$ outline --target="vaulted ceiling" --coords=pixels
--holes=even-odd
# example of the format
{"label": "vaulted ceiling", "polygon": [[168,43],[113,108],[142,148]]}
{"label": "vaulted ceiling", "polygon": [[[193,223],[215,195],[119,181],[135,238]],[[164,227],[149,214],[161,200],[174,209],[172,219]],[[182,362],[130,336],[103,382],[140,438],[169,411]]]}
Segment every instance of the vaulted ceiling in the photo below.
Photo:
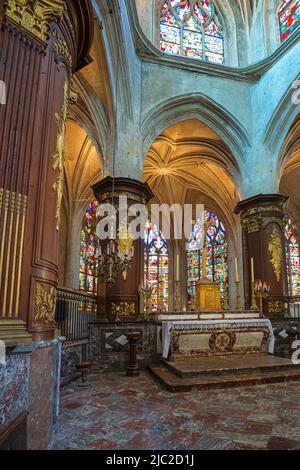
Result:
{"label": "vaulted ceiling", "polygon": [[144,170],[144,177],[152,189],[159,202],[171,205],[175,203],[182,204],[191,204],[202,203],[209,209],[216,212],[223,219],[225,224],[234,224],[233,211],[239,199],[239,194],[232,175],[233,162],[229,151],[217,134],[204,124],[195,119],[191,119],[177,124],[164,131],[156,140],[152,146],[146,158]]}

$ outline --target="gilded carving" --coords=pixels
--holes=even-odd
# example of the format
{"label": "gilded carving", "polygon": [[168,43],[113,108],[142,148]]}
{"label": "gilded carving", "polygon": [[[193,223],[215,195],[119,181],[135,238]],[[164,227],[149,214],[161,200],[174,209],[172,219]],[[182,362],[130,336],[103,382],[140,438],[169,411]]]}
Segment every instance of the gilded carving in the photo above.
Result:
{"label": "gilded carving", "polygon": [[8,0],[6,7],[5,13],[8,18],[16,24],[21,27],[33,36],[42,42],[47,44],[49,27],[50,23],[54,21],[58,23],[62,20],[64,12],[66,8],[65,0]]}
{"label": "gilded carving", "polygon": [[273,301],[268,303],[268,312],[274,314],[281,314],[279,315],[285,314],[287,309],[286,306],[285,302],[281,301]]}
{"label": "gilded carving", "polygon": [[231,352],[233,348],[236,341],[236,335],[235,333],[230,331],[230,332],[223,331],[221,332],[213,333],[210,338],[209,342],[209,346],[211,350],[211,351],[220,353]]}
{"label": "gilded carving", "polygon": [[52,324],[54,323],[55,313],[55,290],[53,286],[49,292],[41,285],[37,283],[36,289],[36,293],[34,311],[34,316],[33,320],[35,323],[38,322]]}
{"label": "gilded carving", "polygon": [[116,321],[120,321],[120,316],[126,317],[135,316],[136,314],[136,307],[135,302],[113,302],[111,305],[111,309],[112,313],[114,316]]}
{"label": "gilded carving", "polygon": [[53,170],[58,172],[57,180],[53,186],[53,190],[57,193],[56,222],[56,230],[59,231],[61,219],[61,206],[63,194],[64,180],[64,176],[65,154],[64,150],[66,130],[67,110],[68,107],[69,91],[68,81],[66,80],[64,88],[64,102],[60,112],[56,113],[56,117],[58,124],[58,131],[56,147],[56,153],[54,157],[55,161],[53,166]]}
{"label": "gilded carving", "polygon": [[282,252],[282,246],[280,234],[277,227],[274,227],[273,231],[270,238],[269,247],[269,252],[271,256],[271,258],[270,262],[271,262],[278,282],[280,281],[282,268],[283,253]]}
{"label": "gilded carving", "polygon": [[248,233],[255,233],[260,231],[262,224],[262,218],[261,216],[258,216],[254,217],[246,219],[243,220],[243,226],[247,232]]}
{"label": "gilded carving", "polygon": [[67,43],[61,36],[59,32],[56,29],[53,34],[56,40],[53,45],[53,50],[55,54],[63,56],[66,60],[70,67],[72,67],[72,57],[69,50]]}

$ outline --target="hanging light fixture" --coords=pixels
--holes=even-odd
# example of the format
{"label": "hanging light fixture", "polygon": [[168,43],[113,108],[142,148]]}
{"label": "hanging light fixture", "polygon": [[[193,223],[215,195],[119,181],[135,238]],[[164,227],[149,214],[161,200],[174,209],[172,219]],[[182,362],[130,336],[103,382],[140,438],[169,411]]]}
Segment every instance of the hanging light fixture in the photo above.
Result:
{"label": "hanging light fixture", "polygon": [[[104,280],[109,287],[113,286],[116,282],[119,276],[123,276],[124,282],[127,278],[127,274],[132,265],[134,254],[133,238],[129,232],[127,226],[120,227],[117,236],[117,241],[111,233],[105,252],[102,251],[101,244],[100,246],[98,255],[96,253],[98,269],[98,277]],[[118,83],[119,77],[119,57],[117,57],[115,95],[116,99],[115,114],[115,137],[117,134],[117,121],[118,111],[119,89]],[[116,136],[114,140],[112,178],[112,193],[111,197],[112,207],[115,207],[115,178],[116,156]]]}

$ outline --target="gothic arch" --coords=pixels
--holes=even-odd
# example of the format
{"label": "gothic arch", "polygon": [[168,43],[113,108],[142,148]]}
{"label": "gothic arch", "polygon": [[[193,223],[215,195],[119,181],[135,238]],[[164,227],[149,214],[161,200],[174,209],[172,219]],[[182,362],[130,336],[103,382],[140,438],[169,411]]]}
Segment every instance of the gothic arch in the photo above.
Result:
{"label": "gothic arch", "polygon": [[264,138],[264,143],[274,156],[274,167],[276,170],[278,175],[278,179],[280,179],[284,167],[289,157],[286,150],[286,143],[289,132],[300,111],[300,104],[295,104],[292,98],[295,91],[293,84],[299,75],[297,74],[294,79],[289,85],[286,92],[280,101],[267,126]]}
{"label": "gothic arch", "polygon": [[146,155],[153,142],[164,130],[179,122],[191,119],[196,119],[204,123],[220,136],[235,157],[237,172],[238,174],[244,162],[245,148],[250,146],[249,140],[247,132],[236,120],[232,115],[223,108],[207,97],[201,94],[187,94],[169,99],[159,104],[146,114],[141,124],[142,144],[143,155]]}

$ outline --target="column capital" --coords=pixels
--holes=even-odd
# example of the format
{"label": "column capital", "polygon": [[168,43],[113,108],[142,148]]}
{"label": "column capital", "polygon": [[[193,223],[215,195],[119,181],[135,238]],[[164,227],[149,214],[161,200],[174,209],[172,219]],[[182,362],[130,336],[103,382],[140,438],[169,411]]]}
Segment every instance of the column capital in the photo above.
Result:
{"label": "column capital", "polygon": [[[120,177],[116,177],[114,183],[115,193],[116,197],[123,196],[127,196],[129,201],[145,204],[149,202],[154,196],[148,184],[134,179]],[[111,195],[113,184],[113,178],[109,176],[99,182],[95,184],[92,188],[96,197],[100,203],[106,203],[111,201]]]}
{"label": "column capital", "polygon": [[65,0],[6,0],[5,15],[14,23],[19,26],[32,36],[39,40],[44,44],[46,44],[48,40],[48,34],[50,23],[54,22],[58,23],[62,21],[64,12],[66,9],[66,4]]}
{"label": "column capital", "polygon": [[251,216],[256,214],[263,213],[271,212],[281,210],[282,213],[285,208],[289,198],[283,195],[279,194],[260,194],[253,197],[247,199],[238,203],[234,211],[235,214],[240,214],[244,217],[247,216]]}

